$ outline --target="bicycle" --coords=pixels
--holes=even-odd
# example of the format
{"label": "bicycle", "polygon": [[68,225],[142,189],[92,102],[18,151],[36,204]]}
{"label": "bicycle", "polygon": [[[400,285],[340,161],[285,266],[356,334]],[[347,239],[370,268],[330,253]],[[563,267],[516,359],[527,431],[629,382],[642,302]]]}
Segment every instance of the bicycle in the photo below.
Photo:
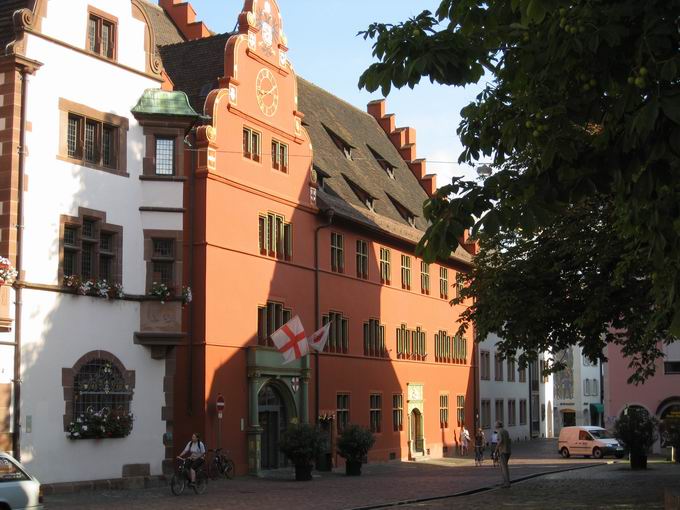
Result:
{"label": "bicycle", "polygon": [[500,458],[498,452],[494,449],[492,450],[491,457],[493,462],[493,466],[496,467],[500,466],[499,461]]}
{"label": "bicycle", "polygon": [[233,461],[229,456],[229,451],[223,452],[223,448],[218,448],[214,450],[207,450],[214,455],[208,466],[208,474],[210,478],[214,480],[222,476],[228,479],[233,479],[235,472],[235,465]]}
{"label": "bicycle", "polygon": [[[178,464],[177,469],[171,480],[170,488],[172,493],[176,496],[182,495],[187,485],[191,485],[190,472],[191,461],[188,459],[178,459]],[[207,487],[207,475],[203,464],[200,467],[196,469],[196,481],[193,485],[193,489],[196,494],[203,494]]]}

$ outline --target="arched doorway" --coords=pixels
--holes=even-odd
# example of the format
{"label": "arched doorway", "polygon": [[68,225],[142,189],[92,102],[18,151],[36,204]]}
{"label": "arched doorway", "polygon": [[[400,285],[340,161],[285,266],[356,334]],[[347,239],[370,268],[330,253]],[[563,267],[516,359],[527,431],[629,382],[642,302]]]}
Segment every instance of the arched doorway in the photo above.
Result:
{"label": "arched doorway", "polygon": [[410,420],[410,425],[411,439],[413,443],[413,452],[420,454],[424,454],[424,441],[422,417],[421,411],[417,409],[413,409],[411,413]]}
{"label": "arched doorway", "polygon": [[261,441],[261,469],[275,469],[284,465],[285,460],[279,449],[280,439],[288,424],[288,416],[287,409],[282,396],[278,388],[271,384],[266,384],[260,391],[258,395],[258,402],[259,424],[262,430]]}

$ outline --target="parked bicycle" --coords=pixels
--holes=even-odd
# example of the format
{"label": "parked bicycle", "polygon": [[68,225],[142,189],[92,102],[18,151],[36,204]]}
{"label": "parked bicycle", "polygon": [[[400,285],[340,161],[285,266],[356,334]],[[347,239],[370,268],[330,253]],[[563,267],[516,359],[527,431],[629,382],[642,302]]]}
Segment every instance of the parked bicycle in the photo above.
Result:
{"label": "parked bicycle", "polygon": [[171,480],[171,490],[174,495],[178,496],[182,494],[187,486],[191,486],[196,494],[203,494],[207,488],[208,478],[204,466],[201,466],[196,469],[196,481],[192,486],[191,482],[190,473],[191,461],[188,459],[178,459],[178,463],[176,471]]}
{"label": "parked bicycle", "polygon": [[214,455],[208,466],[208,474],[212,480],[223,477],[229,479],[233,479],[235,472],[235,464],[229,455],[229,451],[224,451],[224,454],[222,448],[218,448],[214,450],[207,450]]}

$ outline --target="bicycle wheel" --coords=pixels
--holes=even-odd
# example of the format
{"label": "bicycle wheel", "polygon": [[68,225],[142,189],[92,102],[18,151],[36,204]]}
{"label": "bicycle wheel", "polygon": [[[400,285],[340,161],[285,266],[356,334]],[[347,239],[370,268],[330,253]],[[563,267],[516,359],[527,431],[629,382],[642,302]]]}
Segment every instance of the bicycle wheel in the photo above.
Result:
{"label": "bicycle wheel", "polygon": [[216,480],[220,475],[220,471],[221,467],[218,463],[217,457],[216,457],[209,463],[208,468],[208,475],[212,480]]}
{"label": "bicycle wheel", "polygon": [[234,477],[235,473],[235,465],[232,459],[226,459],[225,463],[224,464],[224,469],[223,473],[227,479],[231,479]]}
{"label": "bicycle wheel", "polygon": [[186,483],[185,477],[182,475],[174,474],[171,480],[170,487],[172,492],[175,496],[179,496],[183,493],[185,489]]}
{"label": "bicycle wheel", "polygon": [[204,470],[200,470],[200,471],[196,473],[196,481],[193,487],[195,494],[202,494],[206,491],[208,482],[207,475]]}

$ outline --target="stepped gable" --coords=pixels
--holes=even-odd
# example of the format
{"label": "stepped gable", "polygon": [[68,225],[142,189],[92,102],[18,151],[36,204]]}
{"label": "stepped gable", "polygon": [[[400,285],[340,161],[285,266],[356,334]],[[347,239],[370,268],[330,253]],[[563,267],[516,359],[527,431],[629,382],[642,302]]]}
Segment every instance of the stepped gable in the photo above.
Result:
{"label": "stepped gable", "polygon": [[141,4],[145,12],[149,18],[154,29],[157,47],[184,42],[186,39],[182,33],[165,11],[158,5],[149,0],[141,0]]}
{"label": "stepped gable", "polygon": [[191,3],[178,0],[159,0],[160,7],[165,10],[169,18],[171,18],[175,25],[183,35],[186,40],[192,40],[199,39],[213,35],[206,25],[201,21],[196,20],[196,12]]}
{"label": "stepped gable", "polygon": [[[352,189],[349,180],[362,188],[374,198],[375,213],[409,229],[423,231],[427,228],[427,222],[423,219],[422,206],[428,196],[398,152],[387,137],[376,120],[368,114],[304,79],[298,77],[298,87],[300,111],[305,114],[304,123],[311,138],[314,149],[314,166],[328,176],[323,184],[327,195],[335,195],[356,208],[370,212]],[[353,147],[351,161],[333,142],[328,130],[332,131]],[[390,196],[415,216],[415,229],[411,227],[397,209]],[[392,169],[393,179],[379,162],[378,157],[386,161]]]}
{"label": "stepped gable", "polygon": [[2,0],[0,3],[0,55],[4,55],[7,44],[15,39],[13,20],[13,15],[15,11],[29,7],[29,0]]}

